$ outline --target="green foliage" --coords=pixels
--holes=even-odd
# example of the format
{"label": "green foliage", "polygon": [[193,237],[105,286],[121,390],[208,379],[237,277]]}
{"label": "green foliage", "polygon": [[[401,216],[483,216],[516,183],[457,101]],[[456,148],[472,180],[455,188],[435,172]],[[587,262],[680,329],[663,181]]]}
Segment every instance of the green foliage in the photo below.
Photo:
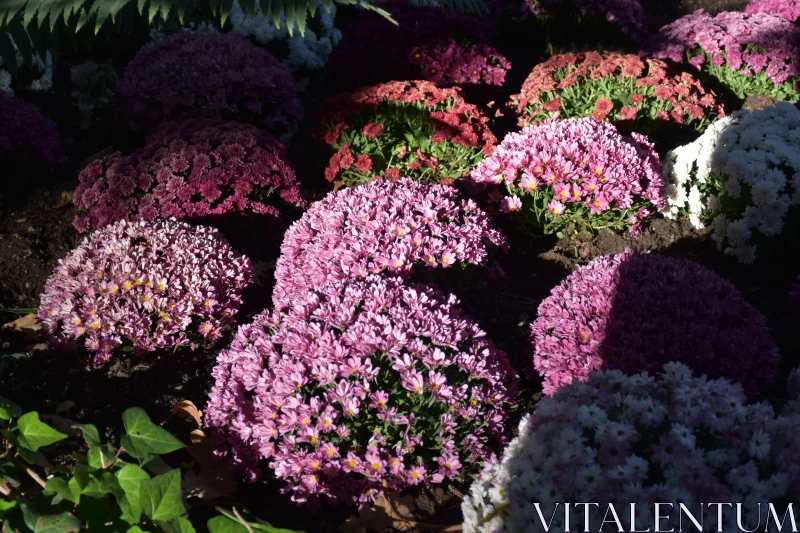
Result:
{"label": "green foliage", "polygon": [[[73,427],[81,432],[88,451],[85,456],[72,454],[79,461],[70,471],[63,467],[53,467],[40,450],[55,445],[69,437],[42,421],[36,412],[22,413],[21,407],[0,396],[0,450],[6,450],[0,457],[0,520],[4,531],[43,533],[69,533],[83,530],[138,533],[161,531],[168,533],[195,533],[184,502],[180,469],[171,469],[159,457],[185,447],[176,438],[152,422],[141,408],[132,408],[125,411],[123,420],[126,432],[119,448],[102,442],[98,429],[92,424],[77,424]],[[223,514],[213,518],[206,524],[211,532],[260,531],[270,533],[298,533],[258,523],[250,523],[220,509]]]}

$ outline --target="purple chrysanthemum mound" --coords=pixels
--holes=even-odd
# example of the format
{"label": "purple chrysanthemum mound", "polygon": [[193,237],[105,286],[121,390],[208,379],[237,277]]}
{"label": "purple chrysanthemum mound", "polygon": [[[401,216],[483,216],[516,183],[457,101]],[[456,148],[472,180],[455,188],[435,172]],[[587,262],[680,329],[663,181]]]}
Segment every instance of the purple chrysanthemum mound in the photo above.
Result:
{"label": "purple chrysanthemum mound", "polygon": [[117,90],[119,103],[118,113],[128,127],[134,130],[150,129],[167,120],[215,118],[236,120],[265,126],[275,134],[283,133],[302,117],[303,111],[292,76],[287,68],[263,49],[251,43],[246,37],[228,33],[179,32],[161,41],[144,46],[128,66]]}
{"label": "purple chrysanthemum mound", "polygon": [[633,234],[641,230],[641,221],[656,208],[663,209],[666,203],[662,190],[661,162],[652,144],[646,136],[634,132],[630,137],[624,136],[610,123],[589,118],[574,119],[547,119],[539,124],[507,135],[491,156],[483,160],[470,174],[471,181],[491,189],[491,199],[499,203],[504,212],[516,212],[524,221],[523,227],[532,232],[555,233],[571,224],[581,229],[630,229]]}
{"label": "purple chrysanthemum mound", "polygon": [[551,395],[560,387],[575,380],[586,381],[591,370],[618,369],[628,374],[645,371],[656,372],[667,361],[683,362],[695,371],[713,378],[722,377],[742,383],[747,394],[753,397],[762,387],[775,384],[780,364],[780,355],[762,314],[748,304],[732,284],[695,263],[628,250],[620,254],[603,256],[572,273],[540,305],[537,318],[531,326],[535,370],[544,377],[544,392]]}
{"label": "purple chrysanthemum mound", "polygon": [[[800,91],[797,84],[800,73],[800,28],[783,18],[765,13],[722,12],[713,17],[701,9],[661,28],[644,46],[640,55],[679,62],[686,61],[696,68],[707,70],[717,77],[740,97],[759,91],[789,101],[796,101],[797,94],[792,94],[792,83],[795,91]],[[739,75],[741,79],[730,79],[720,74],[714,74],[714,70],[724,66]],[[778,88],[763,86],[762,79]]]}
{"label": "purple chrysanthemum mound", "polygon": [[52,166],[64,166],[67,162],[67,158],[64,152],[59,134],[54,123],[42,115],[37,108],[0,90],[0,157],[13,156],[29,161],[44,162]]}
{"label": "purple chrysanthemum mound", "polygon": [[396,275],[409,275],[416,264],[446,268],[458,263],[484,264],[489,246],[505,246],[505,236],[491,226],[488,216],[471,200],[462,199],[456,189],[445,185],[425,185],[406,177],[396,182],[381,180],[331,193],[311,207],[285,234],[276,268],[273,303],[278,310],[291,304],[292,300],[310,288],[347,278],[361,278],[386,271]]}
{"label": "purple chrysanthemum mound", "polygon": [[280,217],[282,207],[293,204],[305,205],[294,170],[289,162],[285,147],[271,135],[251,125],[210,119],[201,121],[193,120],[166,124],[148,138],[148,145],[129,156],[114,153],[90,164],[81,172],[73,200],[79,211],[73,224],[80,231],[101,228],[119,219],[152,220],[158,218],[201,219],[210,215],[222,215],[232,212],[252,213]]}
{"label": "purple chrysanthemum mound", "polygon": [[745,12],[749,14],[758,13],[765,13],[781,17],[793,22],[800,19],[800,0],[753,0],[745,7]]}
{"label": "purple chrysanthemum mound", "polygon": [[206,408],[206,425],[219,430],[218,455],[229,455],[239,472],[254,480],[260,473],[258,462],[266,458],[276,477],[286,482],[285,490],[298,502],[307,504],[368,502],[381,492],[398,490],[408,486],[465,478],[506,441],[505,420],[516,393],[515,374],[503,353],[496,349],[474,321],[460,314],[454,295],[447,297],[431,286],[404,283],[402,278],[371,276],[363,280],[344,280],[308,292],[289,313],[265,312],[240,330],[230,349],[220,354],[213,376],[217,379]]}
{"label": "purple chrysanthemum mound", "polygon": [[86,237],[78,247],[61,260],[46,283],[41,298],[39,316],[53,346],[60,349],[85,348],[98,364],[121,352],[133,350],[138,353],[211,343],[220,337],[222,327],[231,323],[242,302],[241,293],[251,282],[253,269],[250,260],[234,251],[216,229],[188,224],[173,219],[156,222],[117,222]]}
{"label": "purple chrysanthemum mound", "polygon": [[535,15],[547,17],[549,9],[560,5],[573,4],[581,16],[602,17],[608,21],[620,26],[621,31],[636,41],[642,41],[648,34],[648,24],[645,9],[638,0],[526,0],[525,7]]}

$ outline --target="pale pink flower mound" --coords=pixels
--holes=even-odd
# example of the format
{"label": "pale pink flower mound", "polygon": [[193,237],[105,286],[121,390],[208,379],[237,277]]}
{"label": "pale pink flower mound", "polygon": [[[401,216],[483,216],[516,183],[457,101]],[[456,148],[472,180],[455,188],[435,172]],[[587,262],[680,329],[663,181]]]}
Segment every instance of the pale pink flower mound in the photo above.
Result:
{"label": "pale pink flower mound", "polygon": [[745,12],[749,14],[756,13],[765,13],[781,17],[790,21],[794,22],[800,19],[800,0],[753,0],[745,7]]}
{"label": "pale pink flower mound", "polygon": [[234,212],[280,217],[281,209],[293,205],[305,206],[295,172],[288,159],[285,147],[272,135],[251,125],[211,120],[190,120],[165,124],[149,137],[147,145],[128,156],[116,152],[91,163],[80,173],[73,200],[78,210],[73,225],[82,232],[103,227],[118,220],[152,220],[159,218],[197,219]]}
{"label": "pale pink flower mound", "polygon": [[124,350],[139,353],[209,344],[219,338],[223,327],[234,322],[234,316],[242,303],[241,292],[252,282],[253,268],[249,259],[234,251],[216,229],[194,226],[172,219],[154,222],[117,222],[86,237],[79,246],[58,263],[45,285],[41,298],[38,315],[53,347],[61,349],[83,348],[91,354],[95,363],[104,363]]}
{"label": "pale pink flower mound", "polygon": [[216,381],[205,410],[207,426],[217,429],[217,455],[231,458],[235,470],[254,481],[262,473],[258,462],[264,459],[294,501],[314,507],[322,503],[370,502],[380,493],[419,484],[429,485],[447,480],[462,480],[472,473],[507,440],[506,419],[516,394],[516,377],[503,352],[497,350],[474,321],[460,313],[455,296],[446,296],[431,286],[406,283],[398,277],[371,276],[363,280],[344,280],[306,293],[288,313],[264,311],[252,324],[241,327],[230,348],[220,354],[213,375]]}
{"label": "pale pink flower mound", "polygon": [[285,234],[276,268],[273,303],[278,310],[284,308],[296,297],[310,288],[347,278],[360,278],[383,272],[404,276],[410,275],[415,265],[447,268],[459,263],[484,264],[490,247],[506,245],[505,236],[491,226],[489,216],[472,201],[461,198],[457,190],[449,186],[438,184],[421,184],[408,177],[395,182],[380,180],[330,193],[310,208]]}
{"label": "pale pink flower mound", "polygon": [[691,262],[627,250],[623,253],[598,258],[569,275],[541,304],[531,330],[535,369],[544,379],[544,393],[550,395],[573,380],[586,381],[593,370],[618,369],[628,374],[644,371],[655,372],[667,361],[686,363],[694,372],[706,374],[712,378],[723,377],[741,383],[750,397],[776,382],[781,361],[777,346],[771,336],[764,316],[747,302],[732,284],[710,271]]}

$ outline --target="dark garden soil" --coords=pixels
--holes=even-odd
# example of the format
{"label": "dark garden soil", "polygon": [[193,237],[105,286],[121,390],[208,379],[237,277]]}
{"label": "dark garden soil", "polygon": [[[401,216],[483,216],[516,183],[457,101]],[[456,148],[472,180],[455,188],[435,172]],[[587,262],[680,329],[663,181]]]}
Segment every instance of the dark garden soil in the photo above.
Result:
{"label": "dark garden soil", "polygon": [[[525,237],[510,226],[504,228],[509,240],[509,251],[494,254],[492,274],[484,267],[415,274],[417,281],[432,281],[460,298],[462,308],[477,320],[520,372],[526,372],[531,360],[528,344],[529,328],[540,302],[573,269],[600,255],[621,252],[630,247],[698,262],[735,284],[747,300],[764,314],[784,356],[784,371],[797,365],[800,341],[795,329],[798,318],[789,308],[788,293],[796,272],[797,243],[782,243],[772,249],[759,247],[762,255],[754,265],[745,267],[717,251],[707,231],[696,232],[687,222],[656,219],[637,237],[603,232],[595,236],[581,235],[565,239]],[[63,415],[76,421],[94,423],[110,438],[120,435],[122,411],[131,406],[142,406],[156,423],[162,423],[184,441],[192,427],[171,413],[175,403],[189,399],[202,409],[210,384],[216,351],[156,355],[140,359],[120,358],[103,367],[93,368],[75,354],[50,353],[40,348],[31,356],[0,363],[0,393],[17,401],[26,410],[54,413],[68,401],[76,404]],[[56,178],[44,178],[23,197],[0,209],[0,309],[37,307],[39,294],[53,267],[81,238],[71,225],[74,212],[70,199],[80,164]],[[142,141],[120,133],[109,111],[100,110],[92,117],[83,116],[62,96],[23,95],[57,122],[72,160],[84,163],[113,147],[125,150]],[[219,227],[235,247],[255,260],[259,285],[247,294],[245,307],[239,317],[242,324],[269,304],[272,274],[283,227],[263,228],[246,219],[227,221]],[[353,510],[340,508],[315,514],[300,512],[280,494],[275,483],[260,483],[239,488],[234,497],[262,518],[284,527],[322,533],[334,532]],[[534,64],[542,58],[543,43],[522,43],[510,22],[508,28],[501,26],[499,47],[513,63],[503,94],[491,107],[496,110],[518,88]],[[467,487],[452,486],[413,492],[417,518],[428,523],[453,524],[460,523],[460,497]],[[320,198],[327,185],[318,178],[319,164],[308,152],[313,112],[307,111],[307,120],[298,133],[290,153],[310,198]],[[742,0],[644,0],[654,28],[700,6],[710,11],[743,7]],[[38,341],[0,328],[0,352],[25,351]],[[316,108],[326,94],[321,78],[311,77],[304,97],[307,110]],[[539,395],[538,385],[524,391],[514,417],[530,410]],[[512,116],[499,117],[494,128],[499,138],[516,127]],[[14,320],[19,315],[0,310],[0,324]],[[213,509],[213,505],[194,506],[192,513],[200,516]],[[232,331],[220,344],[227,344]]]}

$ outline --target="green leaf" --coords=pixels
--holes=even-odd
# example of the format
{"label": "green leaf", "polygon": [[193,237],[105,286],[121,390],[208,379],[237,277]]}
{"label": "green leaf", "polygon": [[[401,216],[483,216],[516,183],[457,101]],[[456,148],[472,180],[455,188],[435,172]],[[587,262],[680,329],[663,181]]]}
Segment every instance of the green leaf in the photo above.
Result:
{"label": "green leaf", "polygon": [[138,459],[150,454],[166,454],[184,447],[182,443],[165,430],[152,423],[143,409],[139,408],[128,408],[123,415],[123,420],[127,435],[121,439],[121,445],[129,455]]}
{"label": "green leaf", "polygon": [[221,25],[224,25],[228,18],[230,14],[232,7],[233,0],[220,0],[220,17]]}
{"label": "green leaf", "polygon": [[15,76],[17,67],[16,60],[16,56],[9,34],[1,29],[0,32],[0,59],[2,59],[4,68],[13,76]]}
{"label": "green leaf", "polygon": [[147,533],[146,531],[137,526],[133,526],[126,531],[126,533]]}
{"label": "green leaf", "polygon": [[181,486],[181,471],[177,469],[142,482],[140,498],[143,511],[151,520],[166,522],[182,517],[186,512],[182,499]]}
{"label": "green leaf", "polygon": [[18,19],[13,21],[8,25],[8,29],[16,44],[26,66],[30,66],[32,63],[32,49],[30,40],[27,33],[19,20]]}
{"label": "green leaf", "polygon": [[[212,518],[206,523],[210,533],[248,533],[248,531],[232,514],[222,511],[223,515]],[[247,522],[253,531],[263,531],[269,533],[303,533],[298,531],[274,527],[262,524]]]}
{"label": "green leaf", "polygon": [[140,520],[142,510],[140,500],[141,486],[143,482],[149,480],[150,476],[143,469],[136,465],[128,464],[118,471],[115,475],[117,479],[120,490],[113,490],[115,496],[122,511],[121,519],[131,524],[137,524]]}
{"label": "green leaf", "polygon": [[27,463],[32,464],[48,469],[52,469],[52,466],[45,456],[39,451],[34,452],[21,447],[17,449],[19,454]]}
{"label": "green leaf", "polygon": [[90,446],[97,446],[101,444],[99,432],[96,426],[89,424],[75,424],[71,427],[81,430],[83,434],[86,443]]}
{"label": "green leaf", "polygon": [[89,465],[94,468],[105,469],[109,468],[116,462],[115,449],[108,445],[102,445],[98,446],[90,446],[87,456]]}
{"label": "green leaf", "polygon": [[5,420],[9,420],[13,418],[19,418],[22,414],[21,408],[16,404],[5,398],[0,395],[0,419]]}
{"label": "green leaf", "polygon": [[0,518],[3,518],[7,514],[15,509],[18,505],[16,500],[10,502],[0,499]]}
{"label": "green leaf", "polygon": [[180,517],[177,519],[172,521],[171,525],[173,533],[196,533],[195,529],[189,520],[185,517]]}
{"label": "green leaf", "polygon": [[46,515],[38,514],[27,501],[20,499],[19,504],[22,511],[25,525],[34,533],[71,533],[80,531],[81,525],[81,521],[70,513],[66,512],[54,515]]}
{"label": "green leaf", "polygon": [[78,464],[73,471],[74,479],[80,489],[80,493],[88,496],[91,498],[100,498],[111,492],[113,487],[108,485],[108,480],[103,478],[101,472],[86,465]]}
{"label": "green leaf", "polygon": [[46,481],[46,490],[54,492],[58,494],[63,498],[75,504],[79,504],[81,491],[74,477],[68,481],[63,478],[55,477]]}
{"label": "green leaf", "polygon": [[24,447],[34,452],[38,451],[40,447],[48,446],[67,437],[68,436],[54,429],[48,425],[40,421],[39,416],[37,412],[30,412],[21,416],[18,421],[18,426],[20,434],[18,438],[20,446]]}

